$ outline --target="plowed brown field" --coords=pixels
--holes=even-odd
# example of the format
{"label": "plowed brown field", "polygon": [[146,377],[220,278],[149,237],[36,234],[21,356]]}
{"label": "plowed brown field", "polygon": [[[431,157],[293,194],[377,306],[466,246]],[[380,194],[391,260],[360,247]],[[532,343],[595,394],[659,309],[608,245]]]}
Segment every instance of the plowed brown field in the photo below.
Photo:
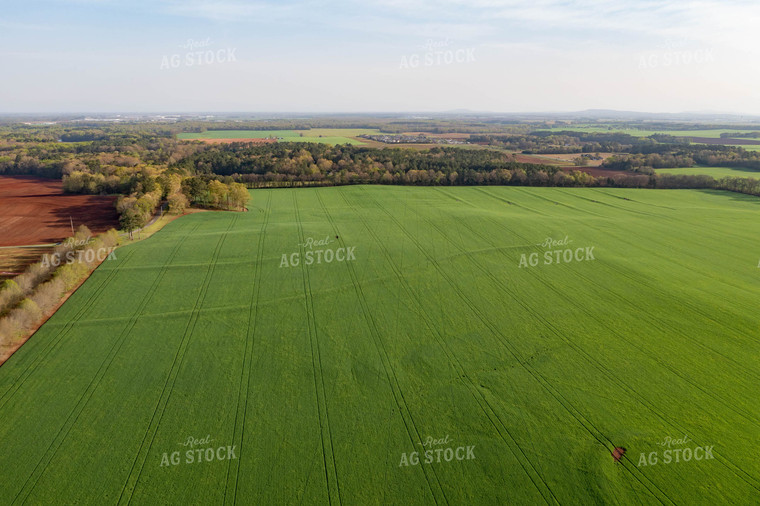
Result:
{"label": "plowed brown field", "polygon": [[24,177],[0,176],[0,247],[40,244],[57,242],[71,236],[71,221],[75,228],[84,223],[94,233],[100,233],[112,228],[118,228],[118,216],[114,206],[115,196],[65,195],[62,189],[62,182],[58,180]]}

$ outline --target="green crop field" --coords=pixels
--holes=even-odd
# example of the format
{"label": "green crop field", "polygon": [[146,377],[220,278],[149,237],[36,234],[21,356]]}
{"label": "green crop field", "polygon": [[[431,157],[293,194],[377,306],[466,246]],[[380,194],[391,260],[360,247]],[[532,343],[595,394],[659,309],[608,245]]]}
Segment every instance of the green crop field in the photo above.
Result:
{"label": "green crop field", "polygon": [[365,143],[353,137],[363,134],[374,134],[380,131],[372,129],[312,129],[310,130],[210,130],[200,133],[181,133],[176,136],[184,140],[207,139],[245,139],[275,137],[280,138],[284,142],[315,142],[329,144],[349,144],[360,145]]}
{"label": "green crop field", "polygon": [[709,175],[717,179],[724,177],[760,178],[760,171],[753,170],[748,168],[716,167],[690,167],[686,168],[656,169],[657,174],[686,175]]}
{"label": "green crop field", "polygon": [[[760,467],[754,443],[760,430],[760,337],[758,321],[760,294],[760,198],[719,191],[486,187],[431,188],[354,186],[317,189],[255,190],[248,213],[208,212],[185,216],[144,241],[119,249],[10,360],[0,367],[0,504],[433,504],[756,504],[760,493]],[[612,456],[615,446],[627,449],[618,463]]]}

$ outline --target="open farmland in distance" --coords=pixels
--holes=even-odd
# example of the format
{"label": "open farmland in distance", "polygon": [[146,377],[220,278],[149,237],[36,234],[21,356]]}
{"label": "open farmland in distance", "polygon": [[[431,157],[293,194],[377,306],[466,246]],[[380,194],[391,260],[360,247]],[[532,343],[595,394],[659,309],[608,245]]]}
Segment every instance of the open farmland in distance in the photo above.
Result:
{"label": "open farmland in distance", "polygon": [[[481,187],[430,188],[349,186],[318,189],[256,190],[248,213],[197,213],[176,220],[147,240],[121,248],[117,260],[106,262],[0,370],[0,469],[0,503],[271,504],[430,504],[752,503],[760,491],[760,467],[752,441],[758,432],[760,364],[757,305],[760,295],[760,202],[755,197],[718,191]],[[690,458],[666,461],[665,451],[688,450]],[[627,450],[618,463],[612,455],[616,446]]]}
{"label": "open farmland in distance", "polygon": [[297,130],[210,130],[200,133],[181,133],[177,135],[177,139],[190,140],[224,139],[230,142],[234,142],[239,139],[241,143],[249,139],[261,139],[274,137],[283,142],[315,142],[327,144],[345,144],[362,145],[367,143],[361,139],[357,139],[357,135],[380,133],[375,129],[326,129]]}
{"label": "open farmland in distance", "polygon": [[685,175],[709,175],[716,179],[724,177],[760,178],[760,171],[747,168],[735,167],[706,167],[698,166],[696,167],[691,167],[664,169],[656,169],[656,174]]}

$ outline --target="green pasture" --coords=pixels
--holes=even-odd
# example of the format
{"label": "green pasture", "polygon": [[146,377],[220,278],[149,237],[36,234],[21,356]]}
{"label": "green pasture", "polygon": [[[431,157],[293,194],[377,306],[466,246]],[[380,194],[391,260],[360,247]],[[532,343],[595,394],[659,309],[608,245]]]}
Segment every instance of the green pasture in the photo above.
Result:
{"label": "green pasture", "polygon": [[698,167],[662,169],[656,169],[656,173],[660,174],[683,175],[709,175],[718,180],[723,177],[760,178],[760,171],[745,168],[719,167],[704,167],[700,166]]}

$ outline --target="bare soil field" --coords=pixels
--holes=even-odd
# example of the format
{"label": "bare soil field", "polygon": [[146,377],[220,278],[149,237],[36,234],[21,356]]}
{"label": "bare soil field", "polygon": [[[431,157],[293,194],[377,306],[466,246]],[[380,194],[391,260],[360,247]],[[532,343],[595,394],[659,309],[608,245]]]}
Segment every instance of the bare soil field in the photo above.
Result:
{"label": "bare soil field", "polygon": [[44,244],[58,242],[71,235],[71,221],[75,228],[82,224],[87,226],[95,234],[104,232],[111,228],[118,228],[118,217],[114,205],[115,197],[109,196],[75,195],[67,195],[63,193],[61,181],[41,178],[0,176],[0,247]]}
{"label": "bare soil field", "polygon": [[13,277],[21,273],[25,267],[37,261],[46,253],[52,250],[52,246],[43,246],[39,247],[4,247],[0,248],[0,281],[7,278]]}

